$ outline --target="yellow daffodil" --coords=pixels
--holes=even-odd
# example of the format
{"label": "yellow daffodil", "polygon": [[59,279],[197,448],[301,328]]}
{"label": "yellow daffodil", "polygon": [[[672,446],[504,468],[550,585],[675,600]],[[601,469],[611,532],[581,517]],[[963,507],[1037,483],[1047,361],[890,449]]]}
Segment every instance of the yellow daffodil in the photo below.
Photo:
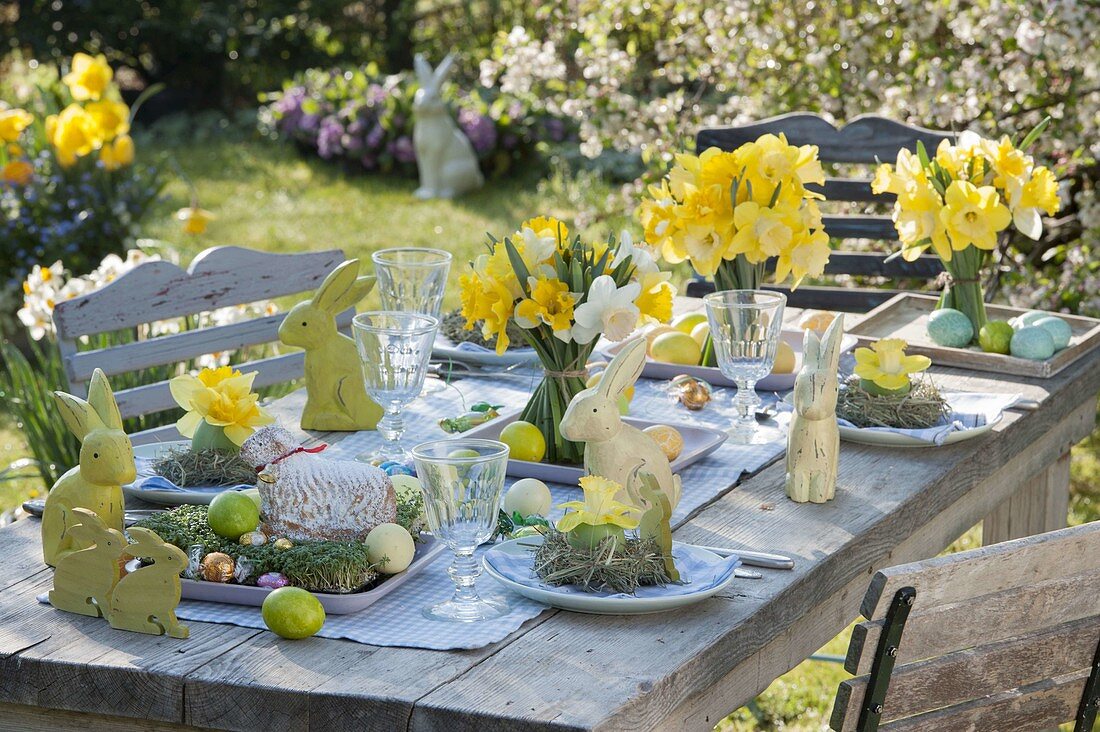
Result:
{"label": "yellow daffodil", "polygon": [[635,302],[639,312],[639,324],[656,323],[666,323],[671,319],[673,302],[676,290],[670,281],[671,273],[655,271],[643,274],[640,280],[641,290]]}
{"label": "yellow daffodil", "polygon": [[1012,216],[1008,208],[1004,206],[996,189],[991,186],[978,187],[966,181],[956,179],[948,186],[944,197],[945,205],[939,214],[953,249],[959,252],[971,245],[983,250],[992,250],[996,247],[997,234],[1011,224]]}
{"label": "yellow daffodil", "polygon": [[797,287],[806,276],[817,277],[822,275],[831,253],[828,235],[822,230],[817,230],[803,240],[798,242],[780,252],[776,265],[776,281],[784,281],[789,273],[793,278],[793,287]]}
{"label": "yellow daffodil", "polygon": [[568,511],[557,523],[558,530],[566,534],[582,524],[593,526],[611,525],[626,529],[636,528],[640,522],[634,514],[638,511],[635,507],[616,501],[614,496],[622,490],[622,486],[616,482],[594,475],[581,477],[580,482],[584,497],[584,501],[569,501],[556,506]]}
{"label": "yellow daffodil", "polygon": [[134,146],[132,138],[128,135],[122,135],[109,142],[104,143],[100,150],[100,160],[107,171],[114,171],[132,164],[134,157]]}
{"label": "yellow daffodil", "polygon": [[896,391],[908,389],[910,382],[910,374],[919,373],[931,367],[931,360],[925,356],[904,354],[908,343],[901,339],[880,339],[869,348],[857,348],[854,354],[856,362],[854,373],[861,378],[886,391]]}
{"label": "yellow daffodil", "polygon": [[0,184],[6,184],[20,186],[26,185],[30,181],[33,176],[33,167],[27,160],[12,160],[0,168]]}
{"label": "yellow daffodil", "polygon": [[223,428],[225,436],[238,447],[252,434],[256,427],[272,423],[274,418],[258,405],[258,395],[252,392],[252,384],[257,372],[243,374],[228,367],[222,367],[217,369],[204,369],[198,376],[186,375],[173,378],[169,382],[170,391],[177,404],[187,412],[176,424],[181,435],[191,437],[202,422]]}
{"label": "yellow daffodil", "polygon": [[1042,221],[1040,212],[1044,212],[1049,216],[1053,216],[1060,209],[1060,200],[1058,194],[1058,183],[1054,175],[1048,168],[1040,166],[1033,170],[1030,178],[1023,185],[1014,186],[1009,189],[1009,206],[1012,212],[1013,222],[1018,230],[1033,240],[1037,240],[1042,232]]}
{"label": "yellow daffodil", "polygon": [[65,167],[73,165],[78,158],[86,155],[99,146],[102,140],[99,134],[99,128],[94,119],[78,104],[71,104],[58,114],[49,116],[45,124],[47,138],[54,147],[60,164]]}
{"label": "yellow daffodil", "polygon": [[737,231],[732,241],[732,251],[739,254],[744,254],[750,263],[758,263],[779,254],[790,246],[794,238],[794,230],[789,219],[789,212],[761,206],[752,200],[740,204],[734,212],[734,221]]}
{"label": "yellow daffodil", "polygon": [[522,328],[531,329],[543,324],[548,325],[556,337],[563,341],[569,341],[573,320],[575,299],[570,293],[566,284],[557,279],[542,277],[529,277],[530,297],[521,301],[516,307],[514,312],[516,323]]}
{"label": "yellow daffodil", "polygon": [[177,211],[175,216],[182,224],[183,231],[188,234],[195,235],[202,235],[207,229],[209,222],[215,218],[213,214],[196,206],[190,206]]}
{"label": "yellow daffodil", "polygon": [[994,186],[1003,190],[1007,188],[1012,181],[1023,181],[1029,178],[1033,164],[1031,158],[1013,145],[1007,136],[1003,136],[999,141],[983,139],[980,144],[980,148],[985,157],[995,174],[992,182]]}
{"label": "yellow daffodil", "polygon": [[127,134],[130,130],[129,109],[125,103],[108,100],[102,100],[86,104],[84,109],[94,122],[98,130],[98,136],[105,141],[113,140],[117,136]]}
{"label": "yellow daffodil", "polygon": [[110,83],[113,77],[113,72],[104,55],[100,54],[94,57],[83,53],[76,53],[72,59],[71,70],[62,79],[71,92],[73,99],[80,101],[99,99]]}
{"label": "yellow daffodil", "polygon": [[663,247],[665,241],[675,233],[673,229],[676,219],[675,210],[676,204],[669,189],[667,180],[663,180],[658,184],[649,186],[648,190],[649,198],[643,201],[637,212],[637,217],[644,229],[644,240],[659,248]]}
{"label": "yellow daffodil", "polygon": [[0,110],[0,142],[15,142],[24,129],[26,129],[33,121],[33,115],[25,110],[16,108],[12,109],[4,109]]}
{"label": "yellow daffodil", "polygon": [[466,327],[471,330],[475,322],[481,322],[482,336],[487,339],[496,338],[496,351],[499,355],[504,353],[510,342],[507,332],[507,326],[514,313],[515,297],[509,289],[497,279],[477,272],[475,268],[460,277],[460,292],[462,304],[462,313],[466,321]]}
{"label": "yellow daffodil", "polygon": [[539,216],[524,221],[520,226],[520,230],[526,229],[530,229],[538,236],[542,238],[551,238],[558,242],[560,246],[568,242],[569,229],[564,223],[553,217]]}

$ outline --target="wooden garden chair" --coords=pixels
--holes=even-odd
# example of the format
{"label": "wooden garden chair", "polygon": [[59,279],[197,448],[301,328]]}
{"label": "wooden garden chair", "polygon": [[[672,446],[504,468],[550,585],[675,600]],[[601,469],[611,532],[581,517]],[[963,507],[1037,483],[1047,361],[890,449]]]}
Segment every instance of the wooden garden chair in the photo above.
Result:
{"label": "wooden garden chair", "polygon": [[[228,246],[208,249],[197,255],[186,270],[166,261],[146,261],[96,292],[56,304],[53,317],[70,393],[84,397],[94,368],[100,368],[109,376],[160,366],[172,365],[198,357],[278,341],[277,329],[285,314],[278,313],[246,321],[167,335],[103,349],[78,351],[77,343],[83,337],[142,325],[314,290],[331,270],[345,258],[340,249],[294,254],[275,254]],[[166,380],[116,391],[117,402],[124,419],[176,408]],[[304,374],[304,353],[295,352],[233,365],[242,371],[258,371],[254,384],[257,388],[295,380]],[[138,432],[132,437],[135,444],[179,438],[173,425]],[[338,328],[349,328],[354,309],[347,310],[337,318]]]}
{"label": "wooden garden chair", "polygon": [[[767,133],[784,133],[792,145],[818,145],[820,160],[826,164],[874,166],[877,161],[894,163],[900,148],[915,150],[918,140],[932,153],[941,140],[953,138],[952,133],[910,126],[876,116],[861,116],[839,129],[819,116],[809,113],[790,113],[743,126],[699,130],[696,137],[697,153],[714,146],[728,152]],[[824,273],[829,276],[844,275],[910,279],[935,280],[943,270],[938,258],[927,255],[909,263],[898,257],[886,261],[887,255],[897,250],[895,230],[890,216],[885,214],[830,214],[823,208],[824,230],[834,239],[865,239],[890,241],[884,252],[834,251]],[[866,312],[897,294],[897,289],[800,286],[793,294],[787,286],[770,287],[787,293],[790,306],[857,312]],[[829,177],[823,186],[808,186],[825,196],[827,202],[844,202],[866,204],[892,205],[895,195],[871,193],[870,178],[841,178]],[[688,284],[688,295],[699,296],[713,290],[712,282],[695,281]]]}
{"label": "wooden garden chair", "polygon": [[845,665],[857,677],[840,684],[831,720],[832,729],[844,732],[874,730],[994,731],[1046,729],[1073,719],[1076,732],[1092,731],[1100,701],[1100,522],[1084,525],[882,570],[874,575],[860,611],[867,620],[855,626]]}

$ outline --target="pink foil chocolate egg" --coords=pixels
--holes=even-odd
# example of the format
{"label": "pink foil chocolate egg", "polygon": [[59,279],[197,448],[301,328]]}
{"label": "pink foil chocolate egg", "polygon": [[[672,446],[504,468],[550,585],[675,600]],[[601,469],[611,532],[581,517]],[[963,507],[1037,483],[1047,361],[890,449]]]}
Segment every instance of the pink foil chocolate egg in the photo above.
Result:
{"label": "pink foil chocolate egg", "polygon": [[257,578],[256,585],[263,588],[276,589],[286,586],[290,584],[288,578],[282,574],[277,572],[268,572]]}

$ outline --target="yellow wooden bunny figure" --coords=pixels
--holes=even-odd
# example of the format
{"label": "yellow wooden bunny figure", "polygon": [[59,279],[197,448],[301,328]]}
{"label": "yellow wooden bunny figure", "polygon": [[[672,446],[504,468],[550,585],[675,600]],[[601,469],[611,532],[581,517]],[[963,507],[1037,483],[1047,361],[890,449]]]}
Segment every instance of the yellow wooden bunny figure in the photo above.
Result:
{"label": "yellow wooden bunny figure", "polygon": [[69,428],[82,442],[79,465],[70,469],[60,477],[48,494],[41,527],[44,561],[54,567],[63,553],[87,547],[75,534],[66,531],[66,518],[73,516],[71,509],[84,508],[94,512],[105,525],[118,531],[122,531],[124,502],[121,485],[134,481],[136,473],[132,444],[123,430],[122,419],[108,381],[101,370],[96,369],[90,381],[87,400],[62,392],[53,392],[62,417]]}
{"label": "yellow wooden bunny figure", "polygon": [[312,299],[297,304],[289,312],[278,329],[281,343],[305,349],[305,376],[307,396],[300,423],[301,429],[329,431],[354,431],[375,429],[383,410],[366,395],[359,357],[354,341],[337,330],[336,316],[365,297],[376,281],[373,276],[358,277],[359,263],[357,258],[340,263],[325,279]]}
{"label": "yellow wooden bunny figure", "polygon": [[121,572],[119,557],[128,544],[121,532],[105,525],[95,513],[87,509],[60,507],[67,527],[64,533],[87,548],[66,552],[58,559],[54,579],[54,586],[49,595],[50,604],[60,610],[95,617],[107,614],[112,591],[119,580]]}
{"label": "yellow wooden bunny figure", "polygon": [[188,627],[180,624],[174,612],[181,598],[180,573],[187,567],[187,557],[181,549],[165,542],[154,532],[146,528],[131,527],[128,534],[136,541],[126,549],[130,555],[153,561],[152,565],[144,566],[124,576],[115,587],[110,600],[109,624],[116,629],[159,635],[167,633],[170,637],[184,639],[190,635]]}

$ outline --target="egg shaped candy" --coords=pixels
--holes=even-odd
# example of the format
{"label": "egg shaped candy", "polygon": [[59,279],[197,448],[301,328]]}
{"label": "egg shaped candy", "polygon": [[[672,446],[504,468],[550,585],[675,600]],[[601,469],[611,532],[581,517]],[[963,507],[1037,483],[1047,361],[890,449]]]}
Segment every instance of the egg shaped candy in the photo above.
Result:
{"label": "egg shaped candy", "polygon": [[653,438],[670,462],[674,460],[682,453],[684,446],[684,439],[681,433],[673,427],[666,425],[653,425],[644,429],[643,432]]}
{"label": "egg shaped candy", "polygon": [[532,478],[525,478],[517,481],[505,494],[503,505],[504,511],[509,515],[517,513],[524,517],[535,515],[546,517],[549,513],[552,502],[552,497],[548,486],[542,481]]}
{"label": "egg shaped candy", "polygon": [[384,523],[377,526],[369,532],[365,540],[367,548],[369,561],[373,564],[378,566],[379,571],[385,574],[395,574],[405,570],[411,564],[415,554],[415,544],[412,537],[404,527],[393,523]]}
{"label": "egg shaped candy", "polygon": [[1017,330],[1035,325],[1037,321],[1045,317],[1049,317],[1049,313],[1038,311],[1030,311],[1014,318],[1010,321],[1011,325]]}
{"label": "egg shaped candy", "polygon": [[1039,326],[1027,326],[1017,330],[1013,335],[1010,344],[1010,352],[1012,356],[1034,360],[1043,360],[1052,356],[1055,350],[1054,341],[1049,331]]}
{"label": "egg shaped candy", "polygon": [[934,310],[929,316],[926,325],[928,336],[939,345],[948,347],[963,348],[970,344],[974,336],[974,328],[969,318],[961,311],[948,308]]}
{"label": "egg shaped candy", "polygon": [[1057,351],[1067,347],[1072,337],[1072,327],[1064,320],[1055,316],[1048,316],[1035,321],[1034,325],[1042,328],[1048,331],[1053,338],[1055,351]]}

